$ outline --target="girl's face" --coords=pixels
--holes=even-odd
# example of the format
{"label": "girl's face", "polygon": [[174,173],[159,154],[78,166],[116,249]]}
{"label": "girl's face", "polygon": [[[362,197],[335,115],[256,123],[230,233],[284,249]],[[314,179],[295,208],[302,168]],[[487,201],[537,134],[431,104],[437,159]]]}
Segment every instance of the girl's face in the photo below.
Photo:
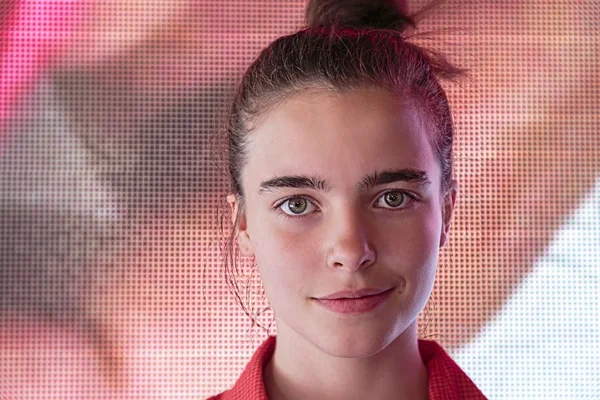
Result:
{"label": "girl's face", "polygon": [[[429,134],[418,113],[406,102],[375,88],[362,88],[346,94],[336,94],[317,90],[303,93],[276,106],[263,116],[249,137],[247,162],[241,175],[246,199],[238,224],[238,242],[244,255],[255,257],[266,293],[274,310],[279,335],[286,334],[302,338],[329,354],[345,357],[364,357],[378,352],[409,328],[416,329],[416,318],[427,302],[433,286],[439,249],[445,242],[456,193],[454,186],[445,197],[440,188],[440,170],[429,141]],[[345,289],[366,288],[394,289],[384,304],[371,312],[360,314],[338,314],[322,307],[316,299]],[[229,200],[235,213],[240,205],[231,194]]]}

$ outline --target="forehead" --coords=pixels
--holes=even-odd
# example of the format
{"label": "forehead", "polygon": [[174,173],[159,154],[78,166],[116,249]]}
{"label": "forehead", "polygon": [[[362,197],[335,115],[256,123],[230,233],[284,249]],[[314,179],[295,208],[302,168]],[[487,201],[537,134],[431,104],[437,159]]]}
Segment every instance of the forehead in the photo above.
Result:
{"label": "forehead", "polygon": [[338,93],[315,89],[294,96],[273,107],[261,118],[253,131],[249,134],[247,162],[243,172],[243,181],[253,186],[270,175],[296,173],[316,174],[329,177],[333,182],[356,179],[376,169],[403,168],[413,168],[427,171],[432,183],[439,179],[434,156],[429,140],[430,135],[420,113],[410,100],[401,98],[377,88],[360,88],[347,93]]}

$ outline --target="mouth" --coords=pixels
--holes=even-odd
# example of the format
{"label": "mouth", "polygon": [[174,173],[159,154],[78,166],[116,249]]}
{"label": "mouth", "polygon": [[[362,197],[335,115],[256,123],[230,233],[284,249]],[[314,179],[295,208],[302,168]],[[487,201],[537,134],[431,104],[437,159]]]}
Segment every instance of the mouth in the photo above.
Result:
{"label": "mouth", "polygon": [[353,289],[339,291],[326,296],[320,297],[316,299],[320,300],[333,300],[350,299],[354,299],[373,296],[381,294],[388,291],[393,288],[364,288],[357,290],[351,290]]}
{"label": "mouth", "polygon": [[328,299],[329,298],[319,298],[315,299],[322,307],[339,314],[360,314],[367,313],[376,309],[383,305],[388,299],[394,288],[389,289],[375,294],[371,294],[354,297],[340,297]]}

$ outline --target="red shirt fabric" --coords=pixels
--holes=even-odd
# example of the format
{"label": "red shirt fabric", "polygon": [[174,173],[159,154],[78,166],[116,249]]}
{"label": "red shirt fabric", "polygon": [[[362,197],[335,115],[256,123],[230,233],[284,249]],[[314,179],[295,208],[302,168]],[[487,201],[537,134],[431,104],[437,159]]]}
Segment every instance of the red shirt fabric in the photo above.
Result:
{"label": "red shirt fabric", "polygon": [[[439,344],[434,341],[418,339],[418,344],[420,353],[428,374],[428,386],[429,400],[479,400],[487,399],[473,382],[451,358]],[[255,352],[252,358],[233,387],[215,396],[210,397],[206,400],[268,400],[263,379],[263,369],[269,361],[275,350],[276,336],[269,336]]]}

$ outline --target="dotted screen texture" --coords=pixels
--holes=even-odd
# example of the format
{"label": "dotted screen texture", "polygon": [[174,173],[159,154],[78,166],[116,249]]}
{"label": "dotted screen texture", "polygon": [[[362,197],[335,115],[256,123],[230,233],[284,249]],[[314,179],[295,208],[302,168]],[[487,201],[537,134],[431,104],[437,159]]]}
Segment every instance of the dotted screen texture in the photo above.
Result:
{"label": "dotted screen texture", "polygon": [[[242,298],[264,329],[252,326],[225,283],[224,248],[231,226],[226,202],[227,174],[212,161],[219,148],[211,139],[237,78],[268,41],[301,27],[305,1],[230,0],[173,1],[7,0],[0,7],[0,399],[197,399],[221,392],[231,386],[260,342],[277,329],[253,264],[243,258],[235,272]],[[456,123],[455,172],[460,191],[448,245],[442,250],[434,291],[427,308],[425,336],[439,341],[490,399],[600,399],[600,231],[599,38],[600,4],[596,1],[483,1],[476,2],[448,1],[421,24],[421,29],[437,31],[433,38],[416,42],[445,52],[453,62],[470,69],[472,80],[446,86]],[[418,10],[424,3],[413,1],[410,9]]]}

